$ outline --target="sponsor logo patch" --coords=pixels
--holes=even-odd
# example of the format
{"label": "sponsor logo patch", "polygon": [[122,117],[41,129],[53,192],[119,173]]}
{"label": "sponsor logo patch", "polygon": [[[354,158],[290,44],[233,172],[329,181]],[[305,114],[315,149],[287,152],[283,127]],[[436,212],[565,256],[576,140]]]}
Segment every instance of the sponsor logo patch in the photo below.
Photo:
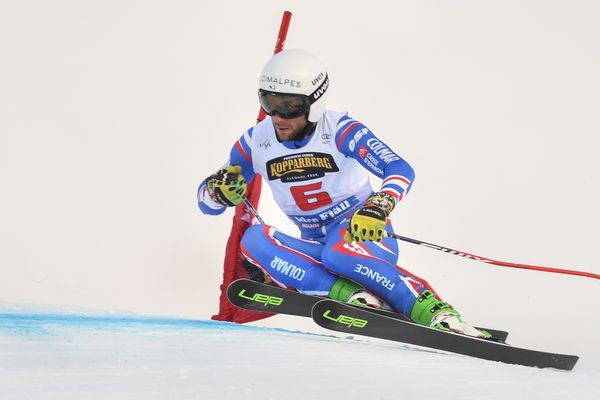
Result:
{"label": "sponsor logo patch", "polygon": [[364,159],[368,152],[367,148],[365,146],[361,146],[359,149],[358,154],[361,159]]}
{"label": "sponsor logo patch", "polygon": [[339,170],[331,154],[312,152],[310,153],[301,153],[288,156],[275,158],[267,162],[267,169],[268,179],[272,181],[280,179],[283,182],[293,182],[304,181],[324,177],[326,173],[338,172]]}

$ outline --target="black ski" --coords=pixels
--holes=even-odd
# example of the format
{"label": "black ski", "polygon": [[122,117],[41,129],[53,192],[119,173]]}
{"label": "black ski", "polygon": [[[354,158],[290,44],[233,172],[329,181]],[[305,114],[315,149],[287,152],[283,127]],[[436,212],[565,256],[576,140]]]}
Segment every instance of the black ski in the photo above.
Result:
{"label": "black ski", "polygon": [[[241,308],[256,311],[293,315],[307,317],[311,317],[311,311],[314,305],[324,298],[304,294],[261,283],[247,279],[238,279],[230,284],[227,291],[227,295],[230,302],[234,305]],[[355,307],[368,312],[383,315],[395,319],[407,321],[406,317],[400,314],[388,311],[348,304],[351,307]],[[508,336],[508,332],[504,331],[486,328],[477,328],[486,330],[492,335],[495,340],[505,342]]]}
{"label": "black ski", "polygon": [[246,279],[237,279],[228,286],[227,293],[227,297],[232,304],[240,308],[256,311],[311,317],[311,312],[312,308],[321,298],[300,293]]}
{"label": "black ski", "polygon": [[331,330],[384,339],[446,351],[493,361],[497,361],[505,363],[544,368],[548,367],[565,370],[572,370],[579,356],[550,353],[514,347],[504,344],[443,331],[373,313],[365,309],[353,307],[347,304],[331,300],[322,300],[315,304],[312,310],[312,318],[318,325]]}

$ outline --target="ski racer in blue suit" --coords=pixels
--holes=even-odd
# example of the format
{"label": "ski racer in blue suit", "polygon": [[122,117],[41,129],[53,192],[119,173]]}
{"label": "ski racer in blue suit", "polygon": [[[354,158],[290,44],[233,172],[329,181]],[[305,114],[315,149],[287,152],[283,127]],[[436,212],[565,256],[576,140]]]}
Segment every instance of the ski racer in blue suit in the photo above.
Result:
{"label": "ski racer in blue suit", "polygon": [[[263,69],[259,82],[259,100],[268,117],[244,133],[232,147],[228,163],[199,186],[198,203],[202,213],[219,216],[227,208],[241,203],[246,193],[246,185],[257,173],[268,183],[280,208],[299,227],[301,238],[292,237],[271,226],[259,224],[251,226],[244,234],[241,245],[245,258],[279,286],[314,295],[376,307],[391,308],[417,323],[477,337],[490,336],[466,323],[452,306],[442,301],[424,280],[397,266],[398,248],[396,240],[386,237],[385,232],[393,232],[389,216],[393,209],[409,192],[415,178],[413,168],[363,124],[344,113],[326,110],[329,76],[316,56],[300,50],[286,50],[272,57]],[[369,178],[371,174],[383,180],[379,191],[373,191]]]}

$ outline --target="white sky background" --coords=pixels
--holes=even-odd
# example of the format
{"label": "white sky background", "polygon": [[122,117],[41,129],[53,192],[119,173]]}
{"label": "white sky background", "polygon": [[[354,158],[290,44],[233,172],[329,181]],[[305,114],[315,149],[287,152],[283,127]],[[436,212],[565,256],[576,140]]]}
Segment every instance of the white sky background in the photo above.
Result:
{"label": "white sky background", "polygon": [[[594,1],[564,1],[429,1],[425,2],[303,1],[204,2],[194,1],[2,1],[0,9],[0,301],[129,310],[142,313],[209,318],[217,309],[224,249],[233,213],[215,219],[198,212],[195,197],[198,183],[226,160],[231,144],[254,122],[259,108],[256,95],[258,74],[271,54],[283,10],[294,12],[286,47],[307,49],[319,56],[330,71],[330,109],[350,111],[414,166],[417,176],[412,192],[392,215],[399,234],[507,261],[600,272],[596,255],[600,230],[600,167],[596,158],[599,146],[600,111],[600,4]],[[510,330],[515,344],[556,351],[598,354],[598,280],[494,267],[402,243],[401,265],[426,279],[471,322]],[[294,233],[265,190],[260,212],[268,222]],[[276,317],[267,322],[279,326],[291,319]],[[289,324],[313,325],[296,319]]]}

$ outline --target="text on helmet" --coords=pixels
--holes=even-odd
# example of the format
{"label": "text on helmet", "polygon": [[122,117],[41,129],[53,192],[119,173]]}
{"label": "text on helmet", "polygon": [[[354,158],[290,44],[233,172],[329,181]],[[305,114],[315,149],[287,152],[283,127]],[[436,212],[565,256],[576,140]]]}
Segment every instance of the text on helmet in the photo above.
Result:
{"label": "text on helmet", "polygon": [[289,79],[285,78],[280,78],[263,75],[261,77],[261,82],[277,83],[277,84],[290,86],[291,87],[300,88],[301,86],[301,82],[299,81]]}

